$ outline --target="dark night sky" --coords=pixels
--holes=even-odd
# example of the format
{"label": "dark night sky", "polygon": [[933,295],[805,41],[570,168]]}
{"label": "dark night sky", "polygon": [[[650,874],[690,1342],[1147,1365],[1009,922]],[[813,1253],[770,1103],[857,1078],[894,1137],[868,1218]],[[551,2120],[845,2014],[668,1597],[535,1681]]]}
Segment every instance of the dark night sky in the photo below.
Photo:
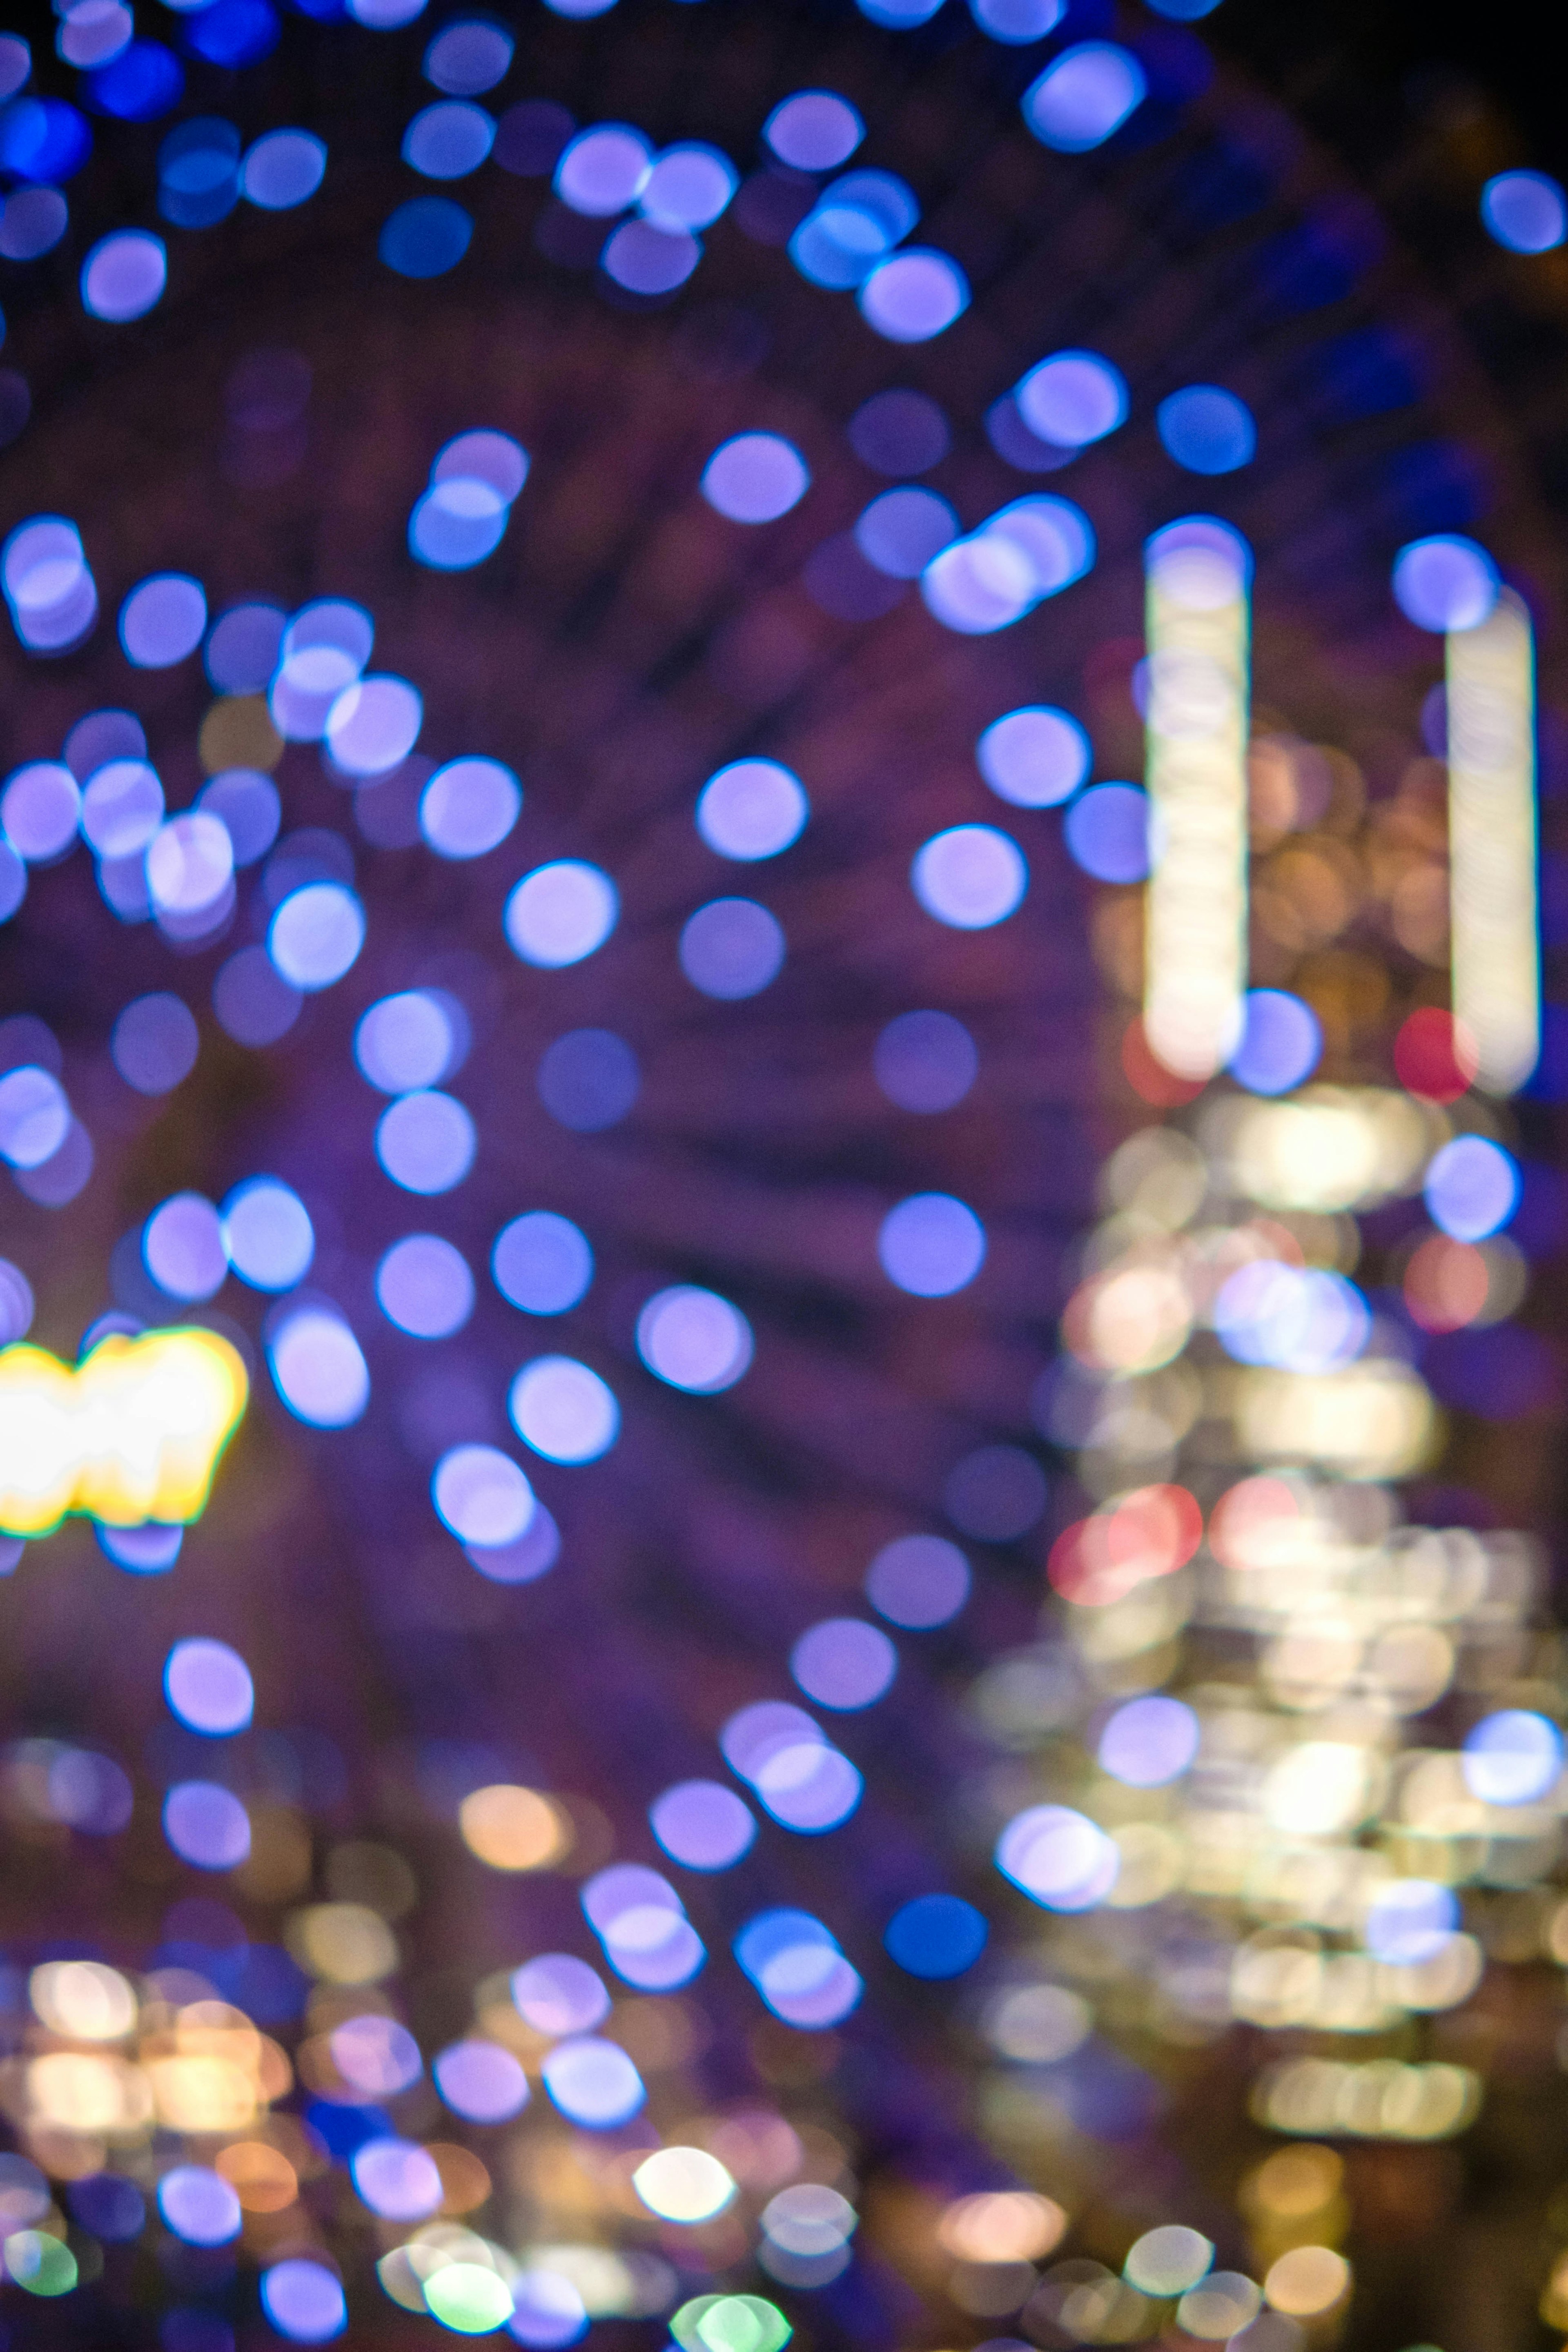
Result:
{"label": "dark night sky", "polygon": [[1202,27],[1218,48],[1235,54],[1285,98],[1311,114],[1331,89],[1335,114],[1354,125],[1373,159],[1382,138],[1394,144],[1422,89],[1451,76],[1480,85],[1513,118],[1521,132],[1520,162],[1563,175],[1568,171],[1568,135],[1555,77],[1543,68],[1542,42],[1529,30],[1529,12],[1517,7],[1446,5],[1379,5],[1363,0],[1226,0]]}

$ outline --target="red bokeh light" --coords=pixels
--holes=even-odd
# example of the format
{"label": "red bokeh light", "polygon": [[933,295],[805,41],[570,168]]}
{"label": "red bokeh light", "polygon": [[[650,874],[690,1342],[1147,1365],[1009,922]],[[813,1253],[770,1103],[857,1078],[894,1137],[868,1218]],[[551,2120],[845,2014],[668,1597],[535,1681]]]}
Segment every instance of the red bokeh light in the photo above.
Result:
{"label": "red bokeh light", "polygon": [[1203,1083],[1185,1080],[1168,1070],[1156,1057],[1147,1042],[1142,1017],[1136,1015],[1128,1025],[1121,1041],[1121,1056],[1123,1072],[1133,1090],[1145,1101],[1160,1108],[1176,1108],[1192,1101],[1203,1091]]}
{"label": "red bokeh light", "polygon": [[1157,1485],[1136,1490],[1064,1530],[1052,1547],[1047,1564],[1049,1581],[1066,1599],[1084,1606],[1105,1606],[1124,1597],[1142,1582],[1172,1573],[1192,1557],[1204,1535],[1201,1511],[1192,1494],[1178,1485]]}
{"label": "red bokeh light", "polygon": [[1401,1085],[1410,1093],[1424,1099],[1442,1103],[1453,1101],[1468,1090],[1479,1067],[1479,1053],[1468,1029],[1447,1012],[1429,1006],[1410,1013],[1396,1034],[1393,1056],[1395,1073]]}
{"label": "red bokeh light", "polygon": [[1486,1307],[1490,1284],[1485,1254],[1476,1246],[1442,1234],[1432,1234],[1415,1250],[1405,1269],[1403,1286],[1405,1304],[1414,1320],[1429,1332],[1445,1332],[1458,1329],[1473,1322]]}

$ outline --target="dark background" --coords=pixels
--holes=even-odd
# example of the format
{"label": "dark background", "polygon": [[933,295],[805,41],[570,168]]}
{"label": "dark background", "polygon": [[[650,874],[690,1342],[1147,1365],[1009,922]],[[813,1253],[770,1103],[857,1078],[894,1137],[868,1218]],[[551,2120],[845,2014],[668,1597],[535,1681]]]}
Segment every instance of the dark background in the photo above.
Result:
{"label": "dark background", "polygon": [[1516,163],[1563,175],[1568,165],[1568,139],[1558,79],[1546,56],[1548,18],[1517,7],[1444,5],[1369,5],[1362,0],[1226,0],[1200,26],[1215,48],[1257,74],[1363,171],[1376,171],[1441,98],[1478,87],[1512,118],[1521,136]]}

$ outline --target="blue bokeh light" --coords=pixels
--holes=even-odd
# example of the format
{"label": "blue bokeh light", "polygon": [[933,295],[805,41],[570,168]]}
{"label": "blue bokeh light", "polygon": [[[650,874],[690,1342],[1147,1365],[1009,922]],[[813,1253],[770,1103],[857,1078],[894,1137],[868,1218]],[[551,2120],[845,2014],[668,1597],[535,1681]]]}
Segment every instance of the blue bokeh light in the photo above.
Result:
{"label": "blue bokeh light", "polygon": [[1027,706],[1003,715],[988,726],[978,740],[976,756],[982,777],[994,793],[1015,805],[1035,808],[1055,805],[1066,800],[1083,783],[1089,771],[1091,750],[1087,731],[1070,713],[1047,706]]}
{"label": "blue bokeh light", "polygon": [[1435,1224],[1457,1240],[1474,1244],[1500,1231],[1511,1219],[1519,1206],[1522,1187],[1518,1163],[1505,1149],[1482,1136],[1456,1137],[1436,1152],[1426,1170],[1424,1186],[1426,1204]]}
{"label": "blue bokeh light", "polygon": [[1568,200],[1560,183],[1544,173],[1518,169],[1492,176],[1484,185],[1480,200],[1480,217],[1489,236],[1505,248],[1526,255],[1538,255],[1562,247],[1568,233]]}
{"label": "blue bokeh light", "polygon": [[1489,553],[1473,541],[1457,534],[1436,534],[1406,544],[1396,557],[1392,573],[1394,597],[1404,614],[1419,627],[1436,634],[1467,630],[1486,620],[1495,605],[1500,583],[1497,567]]}
{"label": "blue bokeh light", "polygon": [[1317,1066],[1323,1046],[1321,1024],[1313,1010],[1300,998],[1280,990],[1254,990],[1245,998],[1243,1034],[1227,1066],[1232,1076],[1248,1091],[1268,1097],[1282,1094],[1303,1083]]}
{"label": "blue bokeh light", "polygon": [[1021,106],[1029,129],[1044,144],[1067,153],[1083,152],[1101,144],[1116,131],[1142,102],[1149,87],[1142,66],[1131,51],[1109,41],[1086,41],[1064,50],[1025,91]]}
{"label": "blue bokeh light", "polygon": [[984,1915],[964,1899],[947,1894],[931,1894],[907,1902],[892,1916],[884,1932],[884,1943],[890,1957],[906,1973],[928,1980],[947,1980],[964,1973],[980,1958],[988,1938],[989,1928]]}
{"label": "blue bokeh light", "polygon": [[1186,387],[1161,401],[1156,412],[1157,432],[1169,456],[1187,471],[1215,477],[1237,470],[1250,462],[1257,449],[1257,426],[1250,409],[1238,396],[1218,386],[1204,384]]}
{"label": "blue bokeh light", "polygon": [[1125,782],[1107,782],[1089,787],[1069,804],[1064,823],[1064,837],[1070,855],[1082,870],[1100,881],[1125,884],[1145,880],[1150,870],[1149,805],[1145,793]]}

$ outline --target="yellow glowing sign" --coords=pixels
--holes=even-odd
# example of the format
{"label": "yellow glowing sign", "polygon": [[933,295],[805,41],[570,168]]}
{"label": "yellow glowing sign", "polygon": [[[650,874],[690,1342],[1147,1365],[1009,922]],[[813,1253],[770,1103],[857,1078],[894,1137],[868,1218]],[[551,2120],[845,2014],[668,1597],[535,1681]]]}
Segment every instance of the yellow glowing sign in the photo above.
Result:
{"label": "yellow glowing sign", "polygon": [[1146,549],[1149,665],[1147,782],[1151,804],[1152,868],[1146,904],[1144,1031],[1149,1046],[1163,1066],[1184,1078],[1202,1081],[1220,1069],[1239,1043],[1247,967],[1247,772],[1250,553],[1238,533],[1211,518],[1191,518],[1157,532]]}
{"label": "yellow glowing sign", "polygon": [[1476,1042],[1479,1084],[1493,1095],[1511,1095],[1529,1076],[1540,1054],[1541,982],[1536,910],[1536,837],[1533,641],[1529,614],[1520,597],[1505,588],[1485,621],[1447,637],[1447,716],[1448,757],[1453,1010]]}
{"label": "yellow glowing sign", "polygon": [[0,1350],[0,1531],[23,1538],[47,1533],[68,1513],[86,1514],[110,1527],[191,1522],[204,1510],[219,1459],[244,1412],[249,1389],[244,1364],[231,1343],[208,1329],[176,1328],[107,1337],[75,1368],[34,1345],[17,1345]]}

